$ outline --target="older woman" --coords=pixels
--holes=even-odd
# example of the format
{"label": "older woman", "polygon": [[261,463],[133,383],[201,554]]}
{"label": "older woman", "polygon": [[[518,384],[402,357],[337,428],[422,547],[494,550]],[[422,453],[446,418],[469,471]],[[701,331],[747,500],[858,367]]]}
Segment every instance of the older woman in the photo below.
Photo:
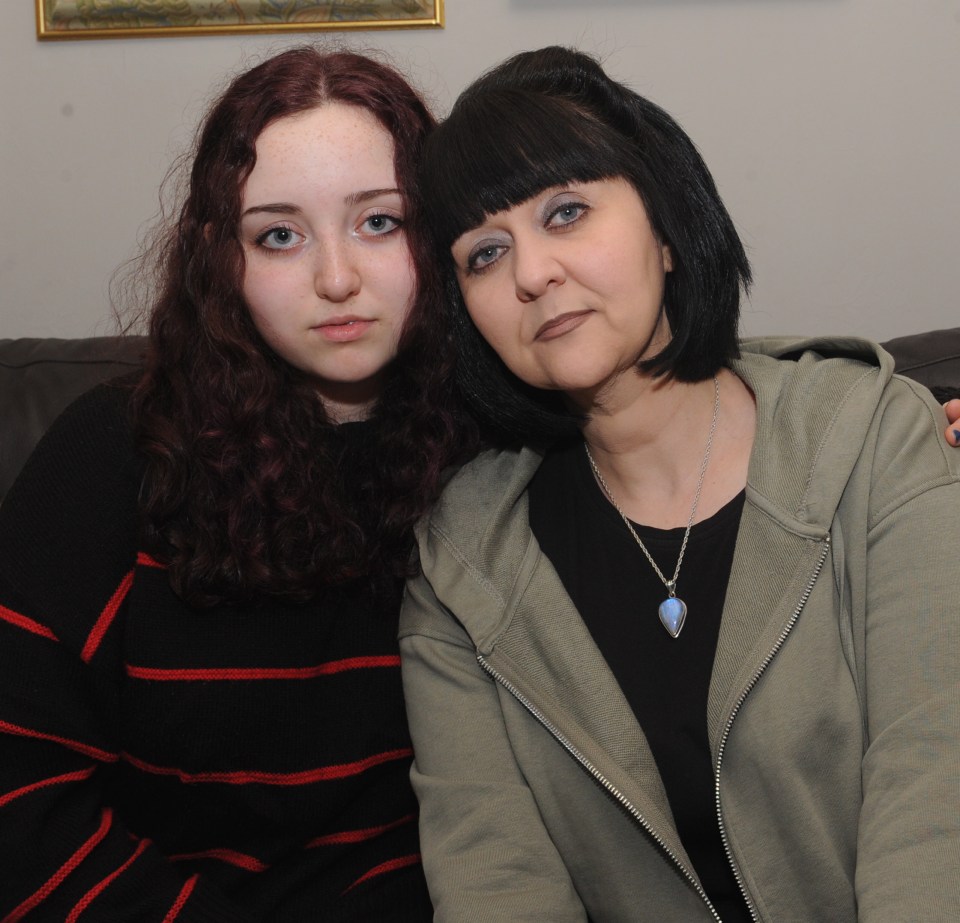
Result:
{"label": "older woman", "polygon": [[960,698],[957,689],[960,637],[956,580],[943,577],[960,542],[960,463],[940,439],[944,413],[923,388],[893,376],[889,355],[852,339],[759,343],[737,349],[738,297],[751,278],[746,256],[710,176],[689,138],[666,113],[608,77],[588,56],[555,47],[515,57],[472,84],[428,143],[423,167],[437,239],[445,251],[464,361],[461,376],[477,410],[521,449],[486,453],[457,474],[419,533],[423,575],[411,582],[401,621],[401,644],[425,868],[438,920],[817,921],[947,919],[960,903]]}

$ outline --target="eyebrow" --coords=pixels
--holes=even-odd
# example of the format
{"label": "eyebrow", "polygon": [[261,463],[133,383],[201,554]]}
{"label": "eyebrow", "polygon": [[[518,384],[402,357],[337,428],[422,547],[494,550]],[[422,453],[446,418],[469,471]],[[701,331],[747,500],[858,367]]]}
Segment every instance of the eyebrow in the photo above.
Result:
{"label": "eyebrow", "polygon": [[400,195],[400,189],[387,187],[377,189],[362,191],[350,194],[345,199],[346,204],[351,205],[355,205],[360,204],[370,199],[386,195]]}
{"label": "eyebrow", "polygon": [[242,213],[241,218],[251,215],[263,213],[294,214],[299,214],[302,210],[295,205],[284,203],[272,203],[263,205],[251,206]]}
{"label": "eyebrow", "polygon": [[[261,205],[251,206],[242,213],[241,218],[251,215],[266,213],[294,215],[301,213],[302,209],[295,205],[287,203],[269,203]],[[385,187],[376,189],[359,191],[347,195],[344,200],[348,206],[355,206],[374,198],[386,195],[401,195],[400,190],[396,188]]]}

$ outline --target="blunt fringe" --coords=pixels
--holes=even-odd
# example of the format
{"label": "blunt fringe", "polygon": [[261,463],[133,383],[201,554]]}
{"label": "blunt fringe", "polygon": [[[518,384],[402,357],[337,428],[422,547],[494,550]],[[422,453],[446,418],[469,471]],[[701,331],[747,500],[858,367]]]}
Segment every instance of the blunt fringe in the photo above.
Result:
{"label": "blunt fringe", "polygon": [[[417,188],[416,170],[424,139],[436,124],[418,95],[395,69],[364,55],[305,46],[284,51],[236,77],[213,104],[197,133],[186,195],[157,252],[148,253],[158,293],[150,310],[146,369],[133,391],[132,410],[139,448],[147,467],[140,501],[144,547],[168,565],[171,587],[186,601],[197,606],[251,602],[263,594],[296,603],[309,600],[327,587],[368,579],[386,588],[414,571],[412,527],[438,495],[443,469],[469,456],[476,446],[475,426],[460,404],[453,381],[453,346],[442,314],[441,291]],[[253,325],[243,295],[244,258],[239,233],[242,188],[256,161],[256,138],[272,122],[330,102],[353,104],[370,112],[394,139],[396,177],[405,203],[404,230],[416,272],[417,292],[393,362],[360,450],[328,419],[308,378],[274,354]]]}
{"label": "blunt fringe", "polygon": [[421,167],[425,206],[446,277],[447,299],[460,355],[457,374],[472,406],[483,419],[512,441],[550,442],[577,432],[579,420],[565,409],[558,395],[527,387],[508,370],[472,326],[455,281],[450,248],[456,239],[495,213],[523,203],[544,190],[568,183],[623,178],[634,187],[644,204],[655,235],[672,250],[673,270],[666,275],[664,305],[673,335],[670,343],[657,355],[638,364],[643,371],[690,382],[708,379],[738,354],[738,330],[741,290],[748,291],[752,276],[747,255],[707,167],[690,138],[668,113],[607,75],[595,58],[575,50],[555,46],[516,55],[480,77],[461,94],[448,117],[426,142]]}

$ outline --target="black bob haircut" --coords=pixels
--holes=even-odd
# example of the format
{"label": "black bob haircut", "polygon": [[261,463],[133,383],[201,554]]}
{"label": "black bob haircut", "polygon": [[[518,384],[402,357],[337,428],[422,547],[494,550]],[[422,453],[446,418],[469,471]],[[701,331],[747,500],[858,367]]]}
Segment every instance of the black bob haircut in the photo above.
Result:
{"label": "black bob haircut", "polygon": [[745,251],[705,163],[684,130],[664,110],[608,77],[595,58],[575,50],[555,46],[518,54],[481,76],[460,95],[447,119],[428,138],[421,163],[421,189],[446,278],[449,308],[457,342],[460,384],[478,415],[508,441],[546,444],[578,433],[581,420],[566,409],[559,394],[528,387],[509,371],[478,333],[468,316],[457,284],[449,247],[462,234],[481,224],[487,216],[524,202],[546,189],[569,183],[624,178],[640,195],[655,235],[671,249],[673,269],[666,277],[664,301],[673,339],[658,355],[638,363],[641,370],[689,382],[706,380],[737,355],[740,294],[748,289],[752,275]]}

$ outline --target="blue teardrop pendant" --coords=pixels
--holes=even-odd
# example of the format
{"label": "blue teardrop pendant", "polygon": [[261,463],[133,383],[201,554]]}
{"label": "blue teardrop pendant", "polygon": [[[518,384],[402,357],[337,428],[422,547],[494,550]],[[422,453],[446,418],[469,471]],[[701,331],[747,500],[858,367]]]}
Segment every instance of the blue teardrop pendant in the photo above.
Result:
{"label": "blue teardrop pendant", "polygon": [[687,613],[686,604],[679,598],[672,596],[664,600],[659,607],[659,619],[672,638],[677,638],[684,625]]}

